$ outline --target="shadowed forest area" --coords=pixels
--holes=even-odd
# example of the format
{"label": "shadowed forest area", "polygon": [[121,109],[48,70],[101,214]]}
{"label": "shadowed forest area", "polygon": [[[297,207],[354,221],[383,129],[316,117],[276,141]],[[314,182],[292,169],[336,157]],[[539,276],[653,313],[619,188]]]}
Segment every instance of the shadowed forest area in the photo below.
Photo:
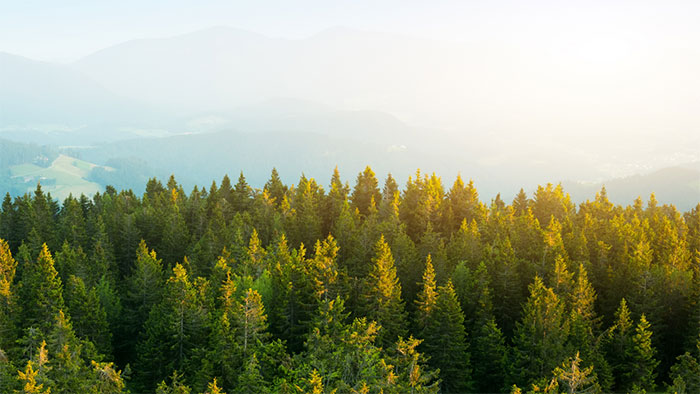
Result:
{"label": "shadowed forest area", "polygon": [[335,171],[327,188],[303,174],[296,185],[284,185],[275,169],[262,190],[250,187],[242,173],[235,184],[229,178],[186,192],[172,176],[166,184],[151,178],[142,196],[108,187],[104,193],[56,201],[38,186],[33,194],[3,199],[0,221],[0,393],[310,393],[631,392],[700,393],[700,203],[687,213],[657,202],[654,195],[623,206],[611,204],[603,187],[594,200],[575,206],[560,185],[540,186],[531,197],[522,191],[510,203],[497,196],[485,204],[473,183],[458,178],[449,186],[438,175],[417,172],[402,186],[390,174],[382,183],[368,166],[350,186]]}

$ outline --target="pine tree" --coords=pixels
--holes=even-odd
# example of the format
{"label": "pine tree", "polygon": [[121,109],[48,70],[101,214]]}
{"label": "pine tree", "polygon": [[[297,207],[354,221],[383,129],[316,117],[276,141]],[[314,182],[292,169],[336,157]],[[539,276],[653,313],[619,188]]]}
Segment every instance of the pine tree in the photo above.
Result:
{"label": "pine tree", "polygon": [[166,384],[165,380],[161,381],[156,388],[155,393],[158,394],[190,394],[192,389],[182,382],[182,375],[177,372],[178,371],[174,371],[170,377],[170,384]]}
{"label": "pine tree", "polygon": [[297,352],[302,349],[303,339],[308,330],[313,318],[314,311],[318,309],[318,289],[304,257],[305,251],[302,246],[299,251],[294,250],[290,253],[287,246],[286,238],[282,237],[278,243],[273,270],[273,298],[271,314],[272,330],[278,337],[286,341],[290,352]]}
{"label": "pine tree", "polygon": [[45,388],[43,384],[37,382],[39,372],[35,370],[32,361],[28,361],[24,371],[18,371],[18,379],[22,385],[22,389],[16,393],[21,394],[50,394],[51,392],[50,388]]}
{"label": "pine tree", "polygon": [[473,366],[474,386],[477,391],[482,392],[488,392],[504,386],[507,374],[507,349],[504,337],[494,318],[492,316],[482,324],[476,327],[474,331],[470,332],[470,343],[471,363]]}
{"label": "pine tree", "polygon": [[426,267],[423,274],[422,289],[415,301],[417,312],[415,321],[416,323],[417,333],[421,338],[425,338],[427,331],[430,327],[431,320],[433,319],[433,313],[436,305],[437,297],[435,278],[435,273],[432,264],[430,255],[427,256],[426,263]]}
{"label": "pine tree", "polygon": [[349,186],[342,183],[339,172],[337,167],[335,167],[331,180],[329,191],[324,204],[323,221],[323,234],[327,234],[332,230],[342,211],[344,205],[348,200]]}
{"label": "pine tree", "polygon": [[7,351],[13,345],[16,338],[15,325],[16,314],[18,313],[17,307],[16,292],[14,288],[14,279],[16,271],[17,263],[12,256],[9,245],[6,241],[0,239],[0,350]]}
{"label": "pine tree", "polygon": [[233,393],[248,394],[264,394],[269,392],[269,384],[264,379],[260,371],[260,367],[256,355],[252,354],[245,363],[243,371],[238,377],[237,383]]}
{"label": "pine tree", "polygon": [[206,329],[205,322],[207,311],[201,296],[203,293],[196,282],[192,284],[183,265],[176,264],[172,275],[167,281],[163,298],[150,312],[144,327],[144,335],[138,345],[138,379],[143,389],[150,389],[170,371],[175,370],[183,371],[186,377],[192,377],[195,371],[190,365],[195,363],[196,357],[196,349],[204,345],[206,337]]}
{"label": "pine tree", "polygon": [[273,167],[270,178],[265,185],[264,189],[269,195],[272,200],[273,200],[277,207],[279,207],[287,191],[287,187],[282,183],[277,170]]}
{"label": "pine tree", "polygon": [[255,349],[257,349],[266,335],[267,326],[266,317],[260,294],[256,290],[248,289],[245,294],[245,296],[240,304],[236,315],[239,339],[243,358],[247,359],[250,355],[255,353]]}
{"label": "pine tree", "polygon": [[115,339],[116,347],[121,348],[128,356],[133,356],[132,352],[135,345],[134,338],[138,338],[144,324],[148,319],[151,309],[160,302],[162,295],[162,290],[164,282],[162,266],[162,262],[156,256],[155,251],[149,250],[146,244],[142,239],[136,252],[136,261],[132,273],[126,280],[126,289],[124,303],[124,313],[125,319],[124,330],[119,337]]}
{"label": "pine tree", "polygon": [[117,394],[125,392],[125,383],[121,371],[115,369],[112,362],[97,362],[93,360],[91,363],[93,368],[93,372],[91,388],[92,392],[102,394]]}
{"label": "pine tree", "polygon": [[69,317],[60,310],[55,317],[53,325],[48,334],[48,353],[53,356],[47,376],[52,382],[52,393],[63,393],[67,394],[88,391],[91,384],[91,370],[85,360],[96,357],[93,344],[88,341],[82,341],[77,338],[74,332]]}
{"label": "pine tree", "polygon": [[569,332],[569,325],[564,310],[564,304],[551,288],[546,287],[538,276],[530,286],[530,295],[527,302],[524,306],[522,319],[516,325],[513,341],[513,346],[511,358],[511,382],[522,386],[526,386],[545,376],[565,359],[567,351],[566,342]]}
{"label": "pine tree", "polygon": [[632,338],[632,322],[626,301],[623,297],[615,314],[615,324],[607,330],[604,340],[604,347],[607,361],[610,363],[615,380],[614,385],[614,389],[619,391],[632,389],[626,377],[631,372],[627,357],[633,347]]}
{"label": "pine tree", "polygon": [[224,388],[233,387],[236,383],[239,367],[242,359],[240,346],[237,339],[235,321],[235,314],[239,306],[236,296],[236,286],[229,273],[226,279],[221,285],[220,296],[221,305],[218,317],[213,324],[212,330],[209,341],[209,349],[206,360],[211,366],[211,374],[219,378],[221,383]]}
{"label": "pine tree", "polygon": [[44,243],[37,259],[26,260],[22,271],[21,284],[19,291],[21,303],[21,320],[25,328],[35,326],[47,330],[57,312],[65,308],[62,293],[62,284],[57,272],[54,267],[54,261],[46,244]]}
{"label": "pine tree", "polygon": [[367,317],[377,322],[382,328],[379,334],[378,343],[387,349],[399,337],[405,337],[406,331],[406,314],[404,310],[404,304],[401,297],[401,285],[398,280],[390,248],[382,236],[375,246],[375,256],[373,260],[374,266],[368,277],[367,302]]}
{"label": "pine tree", "polygon": [[526,213],[528,208],[529,202],[527,195],[521,187],[519,192],[514,199],[512,203],[515,215],[520,216]]}
{"label": "pine tree", "polygon": [[696,349],[693,353],[687,352],[677,357],[676,362],[670,369],[669,378],[672,384],[669,388],[667,392],[682,394],[700,392],[700,335],[696,344]]}
{"label": "pine tree", "polygon": [[254,228],[247,247],[245,250],[245,256],[239,267],[239,274],[245,277],[250,276],[256,278],[260,276],[265,268],[265,259],[266,253],[261,244],[257,231]]}
{"label": "pine tree", "polygon": [[414,338],[412,336],[407,339],[400,338],[392,349],[387,361],[393,366],[393,373],[395,376],[394,385],[384,392],[423,394],[432,393],[437,393],[439,389],[437,378],[438,372],[427,368],[425,356],[416,350],[422,341]]}
{"label": "pine tree", "polygon": [[99,352],[106,355],[111,354],[112,349],[111,344],[111,335],[108,324],[106,314],[100,302],[95,287],[87,291],[82,279],[71,275],[66,287],[66,301],[73,323],[74,329],[78,337],[88,339],[95,344]]}
{"label": "pine tree", "polygon": [[339,276],[336,261],[339,248],[334,238],[330,235],[322,241],[317,241],[314,248],[315,251],[314,256],[309,262],[312,267],[310,270],[315,277],[317,292],[317,297],[321,300],[325,300],[334,299],[340,291]]}
{"label": "pine tree", "polygon": [[635,334],[632,338],[633,347],[629,351],[627,355],[630,361],[631,369],[622,377],[627,379],[632,385],[632,389],[636,391],[642,390],[653,391],[656,386],[655,380],[657,375],[655,370],[659,362],[654,358],[656,351],[651,342],[652,332],[650,329],[650,325],[643,313],[635,330]]}
{"label": "pine tree", "polygon": [[[391,369],[382,358],[382,350],[376,342],[379,326],[374,322],[369,322],[364,318],[355,319],[351,324],[346,323],[348,314],[344,310],[344,304],[340,298],[322,302],[311,331],[305,343],[306,348],[297,373],[301,376],[306,376],[310,373],[315,376],[313,386],[321,390],[320,383],[330,392],[364,392],[379,392],[389,387],[388,382],[394,379]],[[309,381],[304,381],[301,385],[308,387]]]}
{"label": "pine tree", "polygon": [[381,194],[378,187],[378,181],[375,174],[368,165],[364,170],[358,174],[355,186],[352,195],[349,197],[353,208],[358,209],[361,215],[367,215],[372,201],[376,204],[377,202],[381,201]]}
{"label": "pine tree", "polygon": [[434,311],[428,323],[422,348],[429,358],[429,363],[434,369],[439,369],[442,382],[440,386],[443,392],[454,392],[458,393],[470,391],[472,380],[467,336],[464,326],[464,317],[451,282],[449,282],[444,286],[439,287]]}
{"label": "pine tree", "polygon": [[241,171],[238,181],[233,190],[232,195],[231,204],[233,208],[236,212],[239,212],[248,210],[252,201],[252,188],[248,185],[244,176]]}
{"label": "pine tree", "polygon": [[590,366],[586,368],[580,368],[581,361],[578,351],[573,359],[569,359],[563,363],[561,367],[557,367],[553,372],[555,379],[559,382],[566,393],[602,393],[601,389],[597,382],[595,374],[593,374],[594,367]]}
{"label": "pine tree", "polygon": [[570,296],[570,335],[568,341],[570,347],[580,352],[583,356],[585,366],[595,365],[594,375],[596,375],[601,388],[605,391],[610,391],[612,383],[612,372],[608,363],[605,359],[598,339],[600,320],[597,316],[594,308],[597,295],[589,281],[586,269],[583,264],[580,264]]}

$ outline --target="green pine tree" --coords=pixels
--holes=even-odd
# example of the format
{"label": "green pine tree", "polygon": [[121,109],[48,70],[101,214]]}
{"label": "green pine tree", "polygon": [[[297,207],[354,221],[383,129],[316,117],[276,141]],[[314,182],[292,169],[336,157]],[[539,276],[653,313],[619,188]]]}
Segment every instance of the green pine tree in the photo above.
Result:
{"label": "green pine tree", "polygon": [[58,311],[65,308],[62,292],[62,283],[54,266],[54,261],[47,245],[43,244],[37,260],[29,259],[24,261],[19,292],[21,303],[21,321],[24,327],[30,327],[35,326],[45,330],[49,328],[54,317]]}
{"label": "green pine tree", "polygon": [[442,382],[440,386],[442,392],[453,392],[457,393],[470,392],[472,385],[472,374],[468,349],[467,334],[464,327],[464,316],[456,296],[452,283],[448,281],[446,285],[439,287],[434,311],[428,323],[422,348],[429,359],[429,365],[435,369],[439,369]]}
{"label": "green pine tree", "polygon": [[366,292],[367,307],[366,312],[367,317],[375,321],[382,327],[378,339],[378,344],[386,348],[393,344],[398,337],[405,337],[407,332],[406,323],[406,314],[401,296],[401,285],[397,277],[393,259],[390,248],[382,236],[375,246],[375,256],[372,261],[374,265],[368,277],[368,288]]}

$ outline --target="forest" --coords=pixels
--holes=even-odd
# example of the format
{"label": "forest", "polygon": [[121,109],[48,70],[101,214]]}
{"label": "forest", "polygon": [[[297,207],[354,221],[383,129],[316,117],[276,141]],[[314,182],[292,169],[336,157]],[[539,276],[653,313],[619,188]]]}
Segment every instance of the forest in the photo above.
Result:
{"label": "forest", "polygon": [[250,186],[242,173],[234,184],[229,177],[186,192],[173,175],[166,183],[150,178],[142,195],[108,186],[103,193],[56,201],[38,185],[33,193],[13,198],[6,193],[0,212],[0,393],[208,393],[592,393],[700,393],[700,203],[687,213],[659,203],[653,194],[644,202],[640,197],[626,206],[611,204],[603,187],[593,200],[575,205],[560,185],[538,186],[530,196],[522,190],[510,204],[497,196],[484,204],[474,184],[459,177],[449,186],[437,175],[417,172],[402,186],[389,174],[382,183],[368,166],[350,186],[335,169],[327,189],[314,179],[302,175],[296,185],[285,185],[274,168],[262,190]]}

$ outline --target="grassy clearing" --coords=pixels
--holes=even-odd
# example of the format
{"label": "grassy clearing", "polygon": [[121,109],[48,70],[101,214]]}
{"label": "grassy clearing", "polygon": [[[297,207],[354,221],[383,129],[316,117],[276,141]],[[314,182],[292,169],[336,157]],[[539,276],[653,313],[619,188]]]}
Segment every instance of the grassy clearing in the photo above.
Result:
{"label": "grassy clearing", "polygon": [[33,191],[36,186],[36,182],[42,182],[42,186],[45,192],[49,192],[54,197],[60,199],[65,199],[70,193],[77,197],[81,194],[91,195],[101,190],[101,186],[85,179],[92,168],[97,165],[65,155],[60,155],[48,168],[44,168],[31,164],[22,164],[11,167],[11,173],[13,178],[32,178],[28,183],[27,192]]}

